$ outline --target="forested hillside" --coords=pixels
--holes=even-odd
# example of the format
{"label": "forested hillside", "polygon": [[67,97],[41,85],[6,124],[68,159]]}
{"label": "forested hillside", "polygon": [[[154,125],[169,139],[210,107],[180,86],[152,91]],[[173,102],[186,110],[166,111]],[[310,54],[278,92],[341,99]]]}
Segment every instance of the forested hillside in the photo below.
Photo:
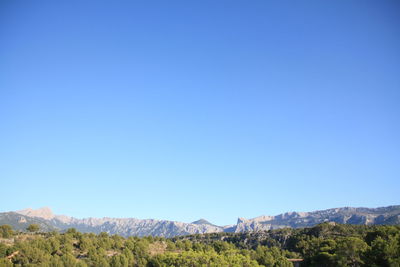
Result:
{"label": "forested hillside", "polygon": [[400,226],[360,226],[325,223],[311,228],[295,229],[281,229],[255,233],[219,233],[187,236],[170,239],[159,237],[132,237],[126,238],[116,235],[84,233],[71,229],[64,233],[52,232],[41,233],[38,225],[31,225],[28,232],[14,232],[10,226],[4,225],[0,227],[0,266],[110,266],[114,267],[131,266],[293,266],[292,262],[303,260],[300,266],[400,266]]}

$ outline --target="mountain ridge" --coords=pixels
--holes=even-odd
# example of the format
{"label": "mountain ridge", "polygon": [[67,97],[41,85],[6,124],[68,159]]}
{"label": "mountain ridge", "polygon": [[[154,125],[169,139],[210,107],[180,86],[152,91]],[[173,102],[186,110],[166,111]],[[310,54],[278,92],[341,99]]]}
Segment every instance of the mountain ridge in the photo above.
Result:
{"label": "mountain ridge", "polygon": [[150,219],[124,218],[112,218],[108,217],[98,218],[89,217],[80,219],[64,215],[55,215],[49,207],[40,208],[35,210],[30,208],[12,212],[6,212],[0,213],[0,224],[6,224],[4,222],[11,224],[17,229],[22,230],[28,221],[39,224],[44,231],[57,230],[63,231],[69,228],[75,228],[82,232],[91,232],[95,233],[106,232],[110,234],[118,234],[124,236],[156,236],[171,237],[184,235],[223,232],[242,232],[265,231],[273,229],[289,227],[291,228],[310,227],[323,222],[331,222],[347,224],[359,224],[363,225],[380,224],[400,224],[400,205],[386,206],[388,207],[369,208],[359,207],[361,208],[348,207],[336,208],[306,212],[288,212],[280,214],[274,216],[264,215],[248,219],[239,216],[236,224],[223,226],[215,225],[204,219],[200,219],[191,223],[164,220]]}

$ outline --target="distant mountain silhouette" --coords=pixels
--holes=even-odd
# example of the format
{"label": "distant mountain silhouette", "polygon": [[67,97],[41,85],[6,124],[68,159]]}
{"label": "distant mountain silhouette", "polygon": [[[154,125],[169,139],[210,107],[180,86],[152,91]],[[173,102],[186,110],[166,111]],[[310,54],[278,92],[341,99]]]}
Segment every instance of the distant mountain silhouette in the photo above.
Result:
{"label": "distant mountain silhouette", "polygon": [[204,219],[199,219],[199,220],[192,222],[192,224],[202,225],[206,225],[217,226]]}
{"label": "distant mountain silhouette", "polygon": [[24,230],[30,224],[35,223],[40,225],[42,231],[60,230],[61,231],[71,228],[75,228],[82,232],[91,232],[95,233],[106,232],[112,234],[118,234],[124,236],[157,236],[170,237],[183,235],[219,232],[236,232],[259,231],[288,227],[296,228],[303,227],[310,227],[323,222],[332,222],[346,224],[371,225],[372,224],[400,224],[400,205],[377,208],[354,208],[348,207],[309,212],[290,212],[274,216],[262,216],[251,219],[239,218],[235,225],[219,226],[213,224],[204,219],[200,219],[191,223],[162,220],[148,219],[143,220],[134,218],[89,218],[79,219],[63,215],[54,215],[50,208],[43,208],[35,210],[31,209],[27,209],[13,212],[6,212],[0,213],[0,225],[4,224],[8,224],[17,230]]}

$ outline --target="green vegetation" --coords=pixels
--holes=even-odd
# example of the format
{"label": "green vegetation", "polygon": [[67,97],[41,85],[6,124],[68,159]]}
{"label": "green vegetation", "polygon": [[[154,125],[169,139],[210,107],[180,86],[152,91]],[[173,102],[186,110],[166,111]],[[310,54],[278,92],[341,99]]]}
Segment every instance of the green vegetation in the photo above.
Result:
{"label": "green vegetation", "polygon": [[27,231],[32,232],[38,232],[40,230],[40,226],[37,224],[31,224],[27,227]]}
{"label": "green vegetation", "polygon": [[11,226],[9,225],[1,225],[0,228],[0,237],[3,238],[8,238],[14,235],[14,232]]}
{"label": "green vegetation", "polygon": [[400,266],[400,226],[364,226],[344,225],[324,223],[311,228],[293,229],[289,228],[255,233],[219,233],[178,237],[171,239],[156,237],[146,237],[142,238],[134,237],[124,238],[117,235],[82,233],[70,228],[66,233],[50,232],[39,232],[35,229],[35,233],[15,232],[8,226],[0,226],[0,266],[32,266],[67,267],[102,266],[106,267],[145,266],[153,267],[174,266],[293,266],[290,259],[303,259],[303,266]]}
{"label": "green vegetation", "polygon": [[286,228],[263,232],[235,233],[219,233],[178,237],[173,240],[188,240],[205,244],[211,244],[219,240],[223,240],[234,245],[238,248],[252,250],[256,250],[260,247],[277,248],[284,251],[288,251],[296,253],[303,259],[302,266],[394,266],[400,267],[400,226],[377,226],[349,225],[330,223],[324,223],[313,227],[296,229]]}

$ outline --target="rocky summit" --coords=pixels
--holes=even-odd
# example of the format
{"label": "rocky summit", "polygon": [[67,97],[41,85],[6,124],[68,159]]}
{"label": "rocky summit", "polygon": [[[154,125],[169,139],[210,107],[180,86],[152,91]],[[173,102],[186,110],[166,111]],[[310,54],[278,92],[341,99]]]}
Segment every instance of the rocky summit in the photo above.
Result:
{"label": "rocky summit", "polygon": [[54,215],[50,208],[32,209],[28,209],[11,212],[6,212],[0,213],[0,225],[5,224],[9,224],[18,230],[25,230],[27,225],[34,223],[39,225],[43,231],[57,230],[62,231],[72,227],[82,232],[91,232],[95,233],[106,232],[110,234],[118,234],[124,236],[156,236],[171,237],[184,235],[197,234],[220,232],[244,232],[263,231],[273,229],[289,227],[291,228],[310,227],[323,222],[330,222],[346,224],[371,225],[374,224],[387,224],[389,225],[400,224],[400,205],[376,208],[354,208],[348,207],[309,212],[290,212],[274,216],[262,216],[251,219],[239,218],[236,224],[225,226],[217,226],[203,219],[190,223],[163,220],[147,219],[125,218],[86,218],[80,219],[63,215]]}

